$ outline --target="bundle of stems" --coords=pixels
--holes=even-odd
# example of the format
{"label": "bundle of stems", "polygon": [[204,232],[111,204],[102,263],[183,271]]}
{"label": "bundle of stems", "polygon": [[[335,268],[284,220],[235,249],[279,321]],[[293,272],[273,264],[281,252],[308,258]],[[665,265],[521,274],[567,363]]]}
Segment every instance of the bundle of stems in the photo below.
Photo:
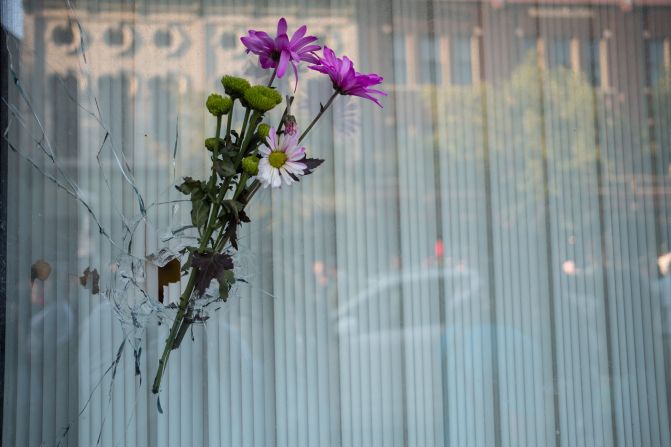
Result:
{"label": "bundle of stems", "polygon": [[[213,279],[218,280],[220,299],[225,301],[234,282],[232,250],[237,250],[237,226],[250,221],[244,210],[263,184],[255,175],[258,170],[259,146],[267,143],[268,130],[272,130],[279,136],[284,132],[283,127],[288,123],[295,123],[295,118],[290,114],[293,96],[286,97],[285,109],[276,128],[271,128],[262,122],[267,112],[282,101],[282,97],[272,86],[277,71],[274,71],[267,86],[252,86],[244,79],[226,76],[222,80],[227,97],[215,94],[208,96],[207,108],[216,118],[215,137],[206,140],[205,145],[211,152],[212,171],[208,181],[201,181],[186,177],[178,190],[191,196],[192,207],[191,214],[193,226],[199,230],[198,245],[188,249],[188,259],[183,268],[189,275],[188,282],[180,297],[176,314],[166,341],[152,388],[153,393],[159,393],[162,378],[172,350],[177,349],[191,325],[198,320],[195,303],[203,295]],[[299,144],[332,103],[339,92],[334,92],[298,139]],[[244,117],[239,131],[232,129],[233,116],[237,105],[243,109]],[[310,159],[312,169],[323,160]],[[226,126],[222,136],[222,120],[226,117]]]}

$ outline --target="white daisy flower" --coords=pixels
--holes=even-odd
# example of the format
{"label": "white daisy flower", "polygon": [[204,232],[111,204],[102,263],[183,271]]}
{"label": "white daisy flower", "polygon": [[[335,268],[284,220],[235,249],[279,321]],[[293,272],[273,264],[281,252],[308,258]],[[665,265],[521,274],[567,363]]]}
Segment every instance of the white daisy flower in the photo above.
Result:
{"label": "white daisy flower", "polygon": [[283,179],[287,186],[295,182],[291,175],[296,177],[304,175],[304,170],[307,169],[307,165],[299,161],[305,157],[305,147],[298,147],[298,131],[293,135],[286,135],[277,136],[276,129],[271,128],[268,136],[266,140],[268,146],[262,145],[258,148],[261,155],[258,167],[258,173],[257,177],[265,187],[279,188],[282,184]]}

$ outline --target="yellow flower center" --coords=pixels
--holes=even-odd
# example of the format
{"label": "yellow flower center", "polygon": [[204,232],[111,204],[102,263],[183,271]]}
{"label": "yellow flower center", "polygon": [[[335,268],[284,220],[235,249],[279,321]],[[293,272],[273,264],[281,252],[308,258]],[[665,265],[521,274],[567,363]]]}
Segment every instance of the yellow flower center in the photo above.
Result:
{"label": "yellow flower center", "polygon": [[270,165],[275,168],[279,168],[278,169],[284,165],[287,159],[285,152],[281,151],[273,151],[269,156],[268,160]]}

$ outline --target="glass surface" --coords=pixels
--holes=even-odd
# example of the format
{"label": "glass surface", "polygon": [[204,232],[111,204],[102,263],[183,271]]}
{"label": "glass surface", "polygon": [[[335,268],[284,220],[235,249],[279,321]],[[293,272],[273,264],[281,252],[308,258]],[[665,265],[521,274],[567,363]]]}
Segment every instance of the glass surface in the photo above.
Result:
{"label": "glass surface", "polygon": [[[460,2],[451,0],[117,1],[6,0],[3,5],[4,59],[2,162],[6,170],[0,230],[6,241],[6,262],[2,446],[541,446],[671,446],[671,226],[671,1]],[[190,204],[173,187],[184,176],[207,177],[209,160],[202,142],[215,128],[203,104],[209,92],[222,92],[220,76],[235,73],[266,83],[269,77],[238,41],[250,28],[273,32],[281,15],[293,30],[303,23],[338,53],[352,57],[358,70],[383,74],[384,109],[358,98],[340,97],[305,142],[311,152],[327,161],[312,176],[281,190],[262,190],[247,211],[253,222],[241,230],[237,283],[228,302],[210,305],[206,322],[194,325],[171,358],[158,399],[150,389],[171,320],[165,306],[179,299],[181,284],[165,282],[161,257],[180,248],[176,236],[189,221]],[[309,122],[332,92],[331,82],[302,66],[294,112],[300,125]],[[293,74],[276,84],[285,95],[293,91]]]}

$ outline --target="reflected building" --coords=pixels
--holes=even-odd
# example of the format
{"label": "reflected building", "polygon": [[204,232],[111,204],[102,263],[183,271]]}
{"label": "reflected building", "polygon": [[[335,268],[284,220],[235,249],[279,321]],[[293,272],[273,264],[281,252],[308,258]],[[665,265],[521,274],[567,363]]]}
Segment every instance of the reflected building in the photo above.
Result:
{"label": "reflected building", "polygon": [[[26,158],[9,151],[7,332],[3,443],[7,445],[97,445],[247,445],[670,445],[671,368],[668,272],[671,145],[671,1],[630,2],[420,1],[319,1],[274,6],[271,2],[78,2],[73,10],[60,1],[25,2],[22,40],[9,39],[18,82],[9,88],[12,119],[7,138]],[[151,321],[143,338],[123,325],[105,288],[120,249],[108,240],[126,241],[127,229],[141,212],[134,186],[148,205],[180,198],[170,185],[181,176],[207,174],[202,138],[213,130],[202,104],[224,73],[244,75],[263,83],[268,77],[243,50],[238,38],[250,28],[273,30],[280,14],[293,26],[302,22],[331,47],[352,57],[363,71],[381,71],[389,95],[380,114],[367,103],[341,101],[309,140],[326,162],[319,175],[295,188],[259,197],[245,241],[252,285],[215,313],[173,357],[159,411],[148,388],[166,328]],[[148,206],[146,223],[135,234],[133,254],[144,258],[161,247],[167,232],[189,221],[187,206]],[[332,89],[327,81],[303,69],[297,98],[299,123],[312,118]],[[99,270],[102,294],[81,286],[79,279],[87,268]],[[46,280],[30,278],[30,267],[42,258],[54,269]],[[148,263],[144,284],[150,296],[158,296],[156,267]],[[66,185],[71,179],[91,213],[43,173]],[[57,155],[60,171],[49,162],[45,147]],[[281,83],[284,93],[293,90],[291,74]]]}

